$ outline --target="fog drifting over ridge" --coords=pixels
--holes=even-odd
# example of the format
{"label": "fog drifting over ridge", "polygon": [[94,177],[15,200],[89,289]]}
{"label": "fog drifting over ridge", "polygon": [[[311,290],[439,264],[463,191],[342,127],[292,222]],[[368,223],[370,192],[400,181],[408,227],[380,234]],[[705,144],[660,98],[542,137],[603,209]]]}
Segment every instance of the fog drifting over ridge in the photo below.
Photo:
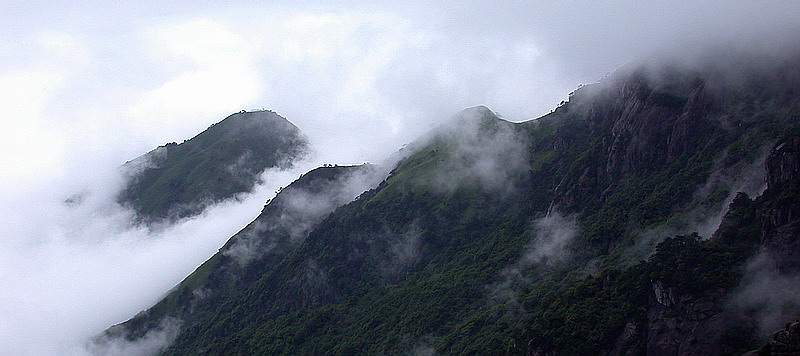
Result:
{"label": "fog drifting over ridge", "polygon": [[[637,3],[604,7],[592,5],[512,4],[441,2],[412,6],[373,4],[361,7],[344,0],[334,4],[298,7],[289,2],[263,7],[235,4],[193,8],[187,4],[146,2],[124,5],[89,4],[1,4],[2,35],[7,41],[0,48],[0,116],[5,130],[0,131],[0,214],[0,275],[6,286],[0,297],[0,354],[70,354],[73,344],[147,307],[215,251],[233,233],[253,219],[277,186],[284,186],[315,164],[376,162],[467,106],[485,105],[510,121],[526,120],[547,113],[580,84],[593,82],[624,64],[658,51],[677,57],[703,46],[732,45],[744,51],[769,53],[795,41],[800,29],[800,4],[694,2],[690,4]],[[126,227],[127,212],[114,209],[111,198],[119,184],[115,177],[117,166],[162,144],[187,139],[236,110],[259,108],[271,109],[295,123],[310,139],[317,156],[293,171],[268,173],[270,183],[242,203],[217,206],[204,215],[157,236]],[[86,210],[71,210],[61,204],[66,197],[86,189],[92,192]]]}
{"label": "fog drifting over ridge", "polygon": [[129,226],[130,212],[112,204],[112,198],[87,199],[79,208],[51,202],[46,208],[51,210],[41,216],[29,218],[30,226],[17,230],[17,237],[4,240],[0,275],[7,288],[0,296],[0,303],[7,307],[0,313],[0,339],[7,341],[2,347],[4,353],[17,355],[38,354],[69,354],[82,353],[82,343],[89,337],[116,323],[121,322],[155,303],[171,288],[221,247],[227,239],[258,215],[266,196],[279,187],[278,182],[294,180],[306,166],[295,170],[265,172],[266,185],[259,186],[255,192],[241,201],[231,201],[213,206],[202,215],[184,220],[168,228],[155,232]]}
{"label": "fog drifting over ridge", "polygon": [[[268,7],[233,5],[194,9],[182,5],[158,6],[63,5],[64,9],[44,4],[23,9],[6,4],[3,34],[16,40],[0,49],[2,62],[0,114],[15,130],[3,134],[3,150],[16,153],[2,158],[4,183],[21,174],[32,176],[56,174],[72,168],[89,153],[96,158],[110,155],[97,148],[114,147],[116,154],[107,163],[130,159],[158,145],[191,136],[231,113],[243,109],[273,109],[297,125],[325,152],[335,151],[350,163],[381,158],[465,107],[485,105],[510,121],[520,121],[546,114],[580,84],[591,83],[626,63],[656,53],[676,56],[709,46],[730,45],[768,53],[795,41],[800,26],[800,5],[765,6],[759,3],[670,5],[641,3],[606,7],[587,5],[492,5],[488,3],[405,6],[371,5],[360,9],[347,2],[323,6],[292,7],[290,3]],[[13,163],[36,161],[23,169]],[[371,142],[385,143],[378,149]]]}

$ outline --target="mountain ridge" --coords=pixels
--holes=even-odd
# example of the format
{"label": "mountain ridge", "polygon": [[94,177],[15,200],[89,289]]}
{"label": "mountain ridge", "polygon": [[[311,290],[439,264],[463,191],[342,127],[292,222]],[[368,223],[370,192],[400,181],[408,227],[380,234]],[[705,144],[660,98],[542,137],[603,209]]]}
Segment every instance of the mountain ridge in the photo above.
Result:
{"label": "mountain ridge", "polygon": [[260,174],[267,168],[284,169],[290,167],[294,161],[306,155],[307,142],[297,127],[273,111],[243,111],[231,115],[191,138],[179,144],[173,142],[157,148],[127,163],[123,167],[128,177],[127,184],[117,198],[120,204],[130,207],[136,212],[138,221],[150,224],[167,223],[199,214],[207,206],[251,191],[260,180]]}
{"label": "mountain ridge", "polygon": [[[793,256],[797,246],[794,205],[799,194],[792,187],[796,179],[795,134],[800,126],[800,81],[789,80],[772,88],[770,71],[747,77],[750,85],[727,85],[719,73],[668,70],[659,75],[638,68],[613,75],[603,82],[578,89],[552,113],[517,125],[501,121],[485,107],[466,112],[490,119],[467,122],[413,144],[387,177],[379,174],[360,194],[351,194],[303,230],[304,237],[280,256],[257,252],[256,260],[269,261],[243,273],[251,282],[212,291],[209,304],[177,304],[158,315],[143,314],[122,325],[118,331],[133,340],[149,330],[135,325],[156,326],[161,316],[176,316],[184,322],[174,341],[161,350],[164,354],[206,353],[213,354],[357,354],[427,352],[450,354],[489,353],[528,354],[682,354],[739,353],[758,348],[763,340],[756,307],[731,305],[747,286],[749,260],[765,245],[790,254],[772,256],[786,273],[794,273]],[[737,193],[740,186],[725,173],[744,167],[761,165],[762,158],[768,163],[760,169],[772,183],[756,199]],[[718,229],[709,239],[698,236],[692,214],[709,217],[722,211]],[[796,60],[769,68],[790,79],[797,71]],[[207,295],[188,279],[184,295]],[[781,317],[791,318],[795,312],[788,308]],[[761,147],[771,148],[765,159]],[[646,258],[632,252],[643,250]]]}

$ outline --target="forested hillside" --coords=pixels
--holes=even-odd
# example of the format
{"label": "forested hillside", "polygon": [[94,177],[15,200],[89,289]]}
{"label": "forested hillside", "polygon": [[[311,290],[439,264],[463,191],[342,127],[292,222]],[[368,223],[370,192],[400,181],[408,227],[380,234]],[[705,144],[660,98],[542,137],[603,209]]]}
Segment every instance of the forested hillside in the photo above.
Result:
{"label": "forested hillside", "polygon": [[177,332],[162,354],[396,354],[401,353],[585,355],[594,354],[735,354],[760,348],[769,334],[800,316],[797,300],[761,297],[751,291],[765,281],[790,281],[797,272],[800,150],[800,61],[793,57],[756,66],[745,60],[726,65],[630,67],[570,94],[569,100],[544,117],[521,123],[508,123],[483,106],[463,111],[455,120],[410,145],[388,177],[375,167],[323,167],[308,173],[280,193],[253,222],[153,308],[108,331],[102,338],[123,337],[131,341],[171,327]]}

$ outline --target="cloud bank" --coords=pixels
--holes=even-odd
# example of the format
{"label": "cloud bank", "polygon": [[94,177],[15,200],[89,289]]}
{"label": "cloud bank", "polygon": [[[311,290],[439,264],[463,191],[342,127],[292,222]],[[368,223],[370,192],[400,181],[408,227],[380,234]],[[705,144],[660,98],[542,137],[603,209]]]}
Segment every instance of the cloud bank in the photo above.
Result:
{"label": "cloud bank", "polygon": [[233,200],[211,207],[203,214],[155,232],[131,225],[131,212],[123,209],[114,202],[114,184],[108,182],[88,190],[82,203],[78,206],[63,203],[65,195],[53,193],[46,196],[26,196],[8,197],[1,213],[10,222],[2,227],[3,240],[0,244],[0,277],[6,287],[0,297],[0,337],[4,342],[0,349],[2,353],[18,355],[48,354],[52,355],[73,354],[85,340],[113,324],[121,322],[158,301],[165,293],[221,247],[227,239],[256,216],[266,199],[279,185],[297,178],[302,167],[296,171],[267,171],[263,177],[269,185],[259,186],[255,193],[239,201]]}

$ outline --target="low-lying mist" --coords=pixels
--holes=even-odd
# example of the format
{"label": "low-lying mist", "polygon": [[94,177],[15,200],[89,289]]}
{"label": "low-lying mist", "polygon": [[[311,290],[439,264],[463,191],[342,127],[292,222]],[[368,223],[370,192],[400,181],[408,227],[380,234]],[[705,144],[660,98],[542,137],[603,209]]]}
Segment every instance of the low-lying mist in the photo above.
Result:
{"label": "low-lying mist", "polygon": [[739,192],[743,192],[752,198],[760,195],[766,188],[766,177],[765,162],[771,146],[768,144],[755,149],[759,154],[750,161],[741,161],[729,167],[722,167],[717,161],[717,167],[713,170],[704,183],[693,195],[693,201],[707,203],[714,200],[713,193],[719,190],[724,190],[728,192],[723,200],[711,206],[702,204],[680,214],[675,218],[639,232],[635,244],[627,248],[625,255],[628,263],[632,264],[645,259],[655,252],[656,246],[668,237],[697,233],[704,239],[710,238],[718,228],[731,203]]}
{"label": "low-lying mist", "polygon": [[469,186],[478,187],[487,192],[506,194],[513,191],[520,177],[528,167],[528,156],[529,142],[527,137],[514,127],[514,124],[503,119],[486,107],[479,106],[462,110],[448,121],[428,132],[407,146],[398,155],[392,156],[397,159],[425,149],[432,150],[437,158],[437,162],[432,172],[425,172],[424,177],[417,177],[417,182],[436,192],[451,192],[458,188]]}
{"label": "low-lying mist", "polygon": [[552,211],[546,216],[533,220],[530,225],[530,239],[521,252],[520,258],[512,265],[502,271],[498,282],[488,287],[490,294],[495,300],[512,305],[518,308],[522,308],[517,299],[517,290],[520,285],[530,284],[532,278],[536,278],[535,274],[530,274],[531,270],[537,267],[554,267],[570,260],[574,254],[572,245],[579,232],[576,216],[566,216],[556,211]]}
{"label": "low-lying mist", "polygon": [[[315,165],[307,162],[289,170],[266,170],[262,176],[264,182],[251,194],[211,206],[202,214],[156,230],[132,224],[132,212],[117,205],[114,199],[122,181],[115,170],[106,173],[106,179],[95,179],[94,185],[82,191],[80,204],[64,202],[71,195],[61,192],[33,190],[27,193],[36,197],[15,195],[3,212],[9,223],[0,226],[0,235],[6,237],[0,241],[0,278],[4,283],[4,291],[0,296],[0,304],[8,307],[0,309],[0,339],[4,340],[3,353],[19,355],[48,354],[52,355],[87,353],[84,342],[111,325],[121,322],[152,305],[195,268],[217,251],[227,239],[252,220],[279,187],[284,186]],[[117,344],[115,353],[126,354]],[[162,339],[154,334],[150,341]]]}
{"label": "low-lying mist", "polygon": [[753,321],[760,335],[765,338],[775,332],[781,330],[786,323],[793,321],[790,317],[800,315],[800,274],[796,271],[789,273],[781,273],[774,259],[767,252],[760,252],[749,261],[744,268],[744,273],[741,283],[734,290],[728,301],[727,308],[746,320]]}
{"label": "low-lying mist", "polygon": [[291,185],[281,190],[268,204],[278,203],[278,207],[268,206],[280,213],[271,212],[268,216],[257,219],[233,239],[232,244],[226,247],[222,254],[233,259],[241,267],[281,246],[296,246],[304,240],[312,228],[335,209],[351,201],[367,190],[375,187],[386,178],[396,163],[392,160],[388,160],[381,164],[340,167],[330,167],[326,169],[347,169],[347,171],[339,174],[331,181],[313,183],[309,186],[299,186]]}

